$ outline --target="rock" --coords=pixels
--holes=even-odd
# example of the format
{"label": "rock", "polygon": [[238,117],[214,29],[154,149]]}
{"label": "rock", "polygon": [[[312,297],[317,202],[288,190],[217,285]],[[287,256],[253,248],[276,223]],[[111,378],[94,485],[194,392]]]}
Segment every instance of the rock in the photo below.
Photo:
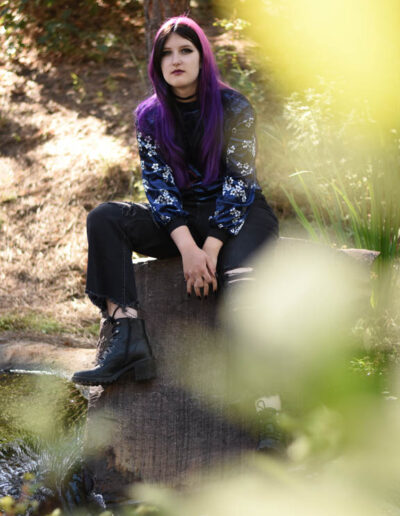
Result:
{"label": "rock", "polygon": [[63,346],[55,344],[40,342],[34,342],[30,340],[22,338],[14,338],[0,343],[0,369],[18,369],[39,370],[54,371],[68,376],[76,370],[91,367],[95,358],[96,350],[92,349]]}

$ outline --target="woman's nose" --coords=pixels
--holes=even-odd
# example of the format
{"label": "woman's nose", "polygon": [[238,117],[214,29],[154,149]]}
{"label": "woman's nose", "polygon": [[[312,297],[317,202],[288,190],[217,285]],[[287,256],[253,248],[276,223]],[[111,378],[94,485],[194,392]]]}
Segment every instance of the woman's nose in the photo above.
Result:
{"label": "woman's nose", "polygon": [[173,56],[173,63],[174,65],[182,63],[181,62],[181,57],[179,53],[174,53]]}

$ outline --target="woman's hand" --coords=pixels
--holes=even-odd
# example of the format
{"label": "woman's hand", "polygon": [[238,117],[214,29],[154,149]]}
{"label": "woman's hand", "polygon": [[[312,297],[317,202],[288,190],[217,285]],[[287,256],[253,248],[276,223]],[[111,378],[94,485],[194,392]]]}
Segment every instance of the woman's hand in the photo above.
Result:
{"label": "woman's hand", "polygon": [[185,250],[182,254],[183,269],[188,295],[194,289],[196,296],[201,298],[201,288],[203,288],[203,293],[204,297],[208,296],[211,286],[214,292],[217,290],[217,282],[213,268],[213,262],[204,250],[200,249],[196,244],[196,247],[191,247]]}
{"label": "woman's hand", "polygon": [[183,271],[186,283],[187,292],[190,296],[193,288],[197,297],[201,297],[202,293],[200,289],[203,288],[203,294],[206,298],[208,296],[211,284],[213,291],[217,291],[217,281],[215,275],[215,267],[216,263],[208,254],[205,250],[199,248],[193,238],[187,226],[179,226],[171,232],[171,237],[177,246],[182,256],[183,267]]}
{"label": "woman's hand", "polygon": [[219,252],[223,245],[223,242],[217,238],[209,236],[205,241],[202,248],[208,256],[211,262],[211,271],[215,277],[216,274],[216,270]]}

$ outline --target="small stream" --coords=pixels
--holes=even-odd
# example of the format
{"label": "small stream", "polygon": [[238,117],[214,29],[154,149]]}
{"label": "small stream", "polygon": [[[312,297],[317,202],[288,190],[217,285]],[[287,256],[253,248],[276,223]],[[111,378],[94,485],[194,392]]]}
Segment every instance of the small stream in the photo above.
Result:
{"label": "small stream", "polygon": [[23,514],[49,514],[56,508],[62,509],[62,514],[74,514],[78,509],[81,514],[94,515],[99,514],[105,508],[101,495],[93,493],[91,479],[83,466],[83,436],[87,405],[87,400],[77,388],[68,380],[54,374],[39,372],[17,371],[0,371],[0,498],[9,495],[24,508]]}

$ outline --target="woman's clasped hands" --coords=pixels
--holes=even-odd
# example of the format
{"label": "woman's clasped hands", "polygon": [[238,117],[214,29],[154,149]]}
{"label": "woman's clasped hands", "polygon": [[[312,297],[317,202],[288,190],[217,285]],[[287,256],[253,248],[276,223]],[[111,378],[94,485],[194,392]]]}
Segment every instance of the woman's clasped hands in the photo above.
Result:
{"label": "woman's clasped hands", "polygon": [[194,240],[187,226],[181,226],[171,231],[171,236],[178,248],[182,257],[183,272],[186,283],[186,289],[189,296],[193,291],[198,298],[204,297],[205,298],[212,292],[216,292],[218,287],[216,275],[216,271],[218,256],[220,250],[223,244],[219,239],[212,237],[207,237],[202,248],[199,247]]}
{"label": "woman's clasped hands", "polygon": [[186,289],[189,296],[193,290],[198,298],[204,297],[206,299],[210,292],[217,292],[216,264],[212,258],[207,253],[204,249],[201,249],[196,245],[182,254],[183,270],[186,283]]}

